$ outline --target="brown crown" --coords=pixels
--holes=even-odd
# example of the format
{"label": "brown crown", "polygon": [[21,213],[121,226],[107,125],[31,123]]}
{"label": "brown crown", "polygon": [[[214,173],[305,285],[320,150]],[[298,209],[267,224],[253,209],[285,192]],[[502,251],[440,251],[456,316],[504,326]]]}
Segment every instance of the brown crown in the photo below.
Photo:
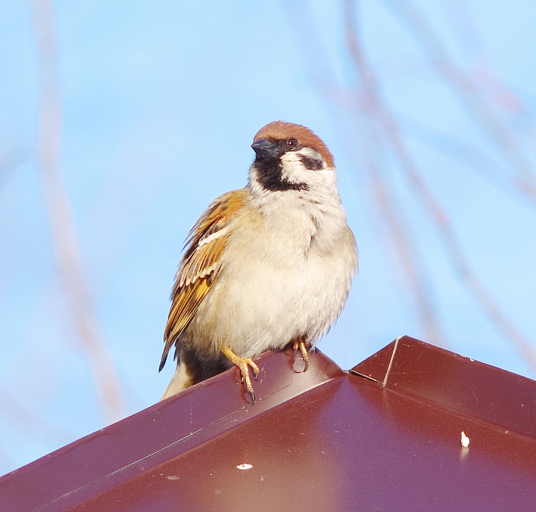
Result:
{"label": "brown crown", "polygon": [[334,160],[332,155],[325,143],[310,129],[302,125],[290,123],[282,121],[275,121],[266,125],[258,131],[254,138],[254,142],[260,139],[275,140],[279,140],[291,138],[297,139],[302,146],[312,148],[320,153],[328,167],[334,167]]}

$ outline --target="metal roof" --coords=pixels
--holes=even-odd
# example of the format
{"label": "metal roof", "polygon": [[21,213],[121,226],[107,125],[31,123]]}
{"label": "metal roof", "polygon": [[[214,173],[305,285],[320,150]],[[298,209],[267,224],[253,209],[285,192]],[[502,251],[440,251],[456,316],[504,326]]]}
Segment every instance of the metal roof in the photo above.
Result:
{"label": "metal roof", "polygon": [[[232,369],[119,422],[83,438],[0,479],[0,509],[8,511],[272,511],[276,510],[351,511],[536,510],[536,382],[469,359],[404,336],[345,373],[321,352],[312,355],[308,372],[295,373],[293,351],[265,354],[258,359],[261,372],[255,387],[258,401],[252,406],[238,379],[238,370]],[[460,441],[462,430],[471,441],[467,448]]]}

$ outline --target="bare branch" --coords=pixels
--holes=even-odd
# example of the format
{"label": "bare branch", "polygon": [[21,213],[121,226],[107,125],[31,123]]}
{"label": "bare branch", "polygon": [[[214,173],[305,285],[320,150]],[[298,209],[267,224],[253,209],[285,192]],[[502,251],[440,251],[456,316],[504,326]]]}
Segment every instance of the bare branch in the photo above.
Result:
{"label": "bare branch", "polygon": [[517,174],[514,184],[519,187],[520,192],[527,195],[534,202],[535,178],[533,165],[526,155],[518,141],[516,135],[495,113],[481,93],[481,89],[475,84],[471,77],[453,62],[445,47],[419,11],[406,0],[384,0],[384,2],[407,26],[411,35],[416,39],[429,59],[432,67],[451,88],[467,111],[479,124],[483,131],[503,154]]}
{"label": "bare branch", "polygon": [[406,146],[398,124],[387,106],[382,100],[373,71],[364,58],[357,36],[357,31],[354,24],[353,0],[344,0],[347,44],[355,66],[363,82],[370,103],[373,107],[373,113],[383,126],[386,138],[398,160],[401,168],[404,172],[413,190],[429,217],[435,225],[445,249],[446,253],[466,286],[489,319],[496,326],[518,351],[529,365],[536,371],[536,352],[530,342],[524,337],[501,309],[472,270],[453,230],[448,216],[439,205],[423,179],[419,170]]}
{"label": "bare branch", "polygon": [[79,341],[86,352],[93,374],[94,381],[100,403],[107,421],[112,422],[123,416],[124,412],[119,382],[102,336],[90,291],[79,253],[69,199],[63,181],[60,166],[61,142],[61,105],[59,91],[58,62],[53,21],[52,0],[34,0],[33,5],[36,36],[42,82],[40,119],[39,124],[39,160],[55,258],[60,280],[72,309],[71,313],[75,324]]}

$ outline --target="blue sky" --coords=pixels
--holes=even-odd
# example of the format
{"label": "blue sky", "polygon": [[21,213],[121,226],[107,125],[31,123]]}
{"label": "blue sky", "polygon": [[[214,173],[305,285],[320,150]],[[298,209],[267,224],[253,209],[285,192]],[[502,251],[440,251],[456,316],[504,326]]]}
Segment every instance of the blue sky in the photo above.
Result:
{"label": "blue sky", "polygon": [[[336,157],[342,199],[360,248],[360,270],[342,317],[318,347],[345,369],[350,368],[400,335],[407,334],[532,378],[535,373],[474,299],[445,250],[444,242],[407,178],[384,130],[373,115],[345,38],[343,2],[158,2],[90,1],[53,3],[53,25],[57,46],[61,124],[61,173],[70,204],[79,252],[101,333],[121,385],[125,414],[132,414],[157,401],[172,374],[172,364],[157,374],[172,281],[187,232],[208,203],[223,192],[244,185],[253,154],[250,145],[254,133],[270,120],[281,119],[309,126],[324,139]],[[472,271],[509,320],[529,342],[536,333],[533,308],[536,284],[535,202],[517,188],[521,171],[525,182],[534,185],[536,60],[533,30],[536,8],[531,2],[416,1],[409,19],[404,2],[373,1],[356,4],[358,38],[381,97],[394,121],[417,172],[446,216]],[[88,355],[79,342],[68,301],[58,277],[38,155],[41,78],[33,3],[3,0],[0,21],[0,58],[4,70],[0,79],[0,350],[0,475],[107,424],[96,396]],[[415,281],[408,278],[408,268],[414,269],[439,327],[436,340],[420,319],[415,302]],[[395,243],[384,215],[390,210],[402,228],[406,244]],[[377,183],[381,183],[389,199],[378,202]],[[414,23],[423,19],[432,36]],[[525,171],[515,168],[520,158],[526,160]],[[449,59],[434,47],[436,37]],[[503,147],[509,137],[515,149]]]}

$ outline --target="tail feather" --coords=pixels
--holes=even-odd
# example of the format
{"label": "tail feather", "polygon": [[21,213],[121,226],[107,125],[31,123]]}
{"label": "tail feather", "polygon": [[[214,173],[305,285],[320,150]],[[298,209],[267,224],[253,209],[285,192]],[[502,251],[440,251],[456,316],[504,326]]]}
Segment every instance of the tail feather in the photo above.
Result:
{"label": "tail feather", "polygon": [[172,378],[164,393],[160,399],[163,400],[180,392],[189,387],[194,383],[192,379],[188,373],[187,368],[185,364],[178,365]]}

